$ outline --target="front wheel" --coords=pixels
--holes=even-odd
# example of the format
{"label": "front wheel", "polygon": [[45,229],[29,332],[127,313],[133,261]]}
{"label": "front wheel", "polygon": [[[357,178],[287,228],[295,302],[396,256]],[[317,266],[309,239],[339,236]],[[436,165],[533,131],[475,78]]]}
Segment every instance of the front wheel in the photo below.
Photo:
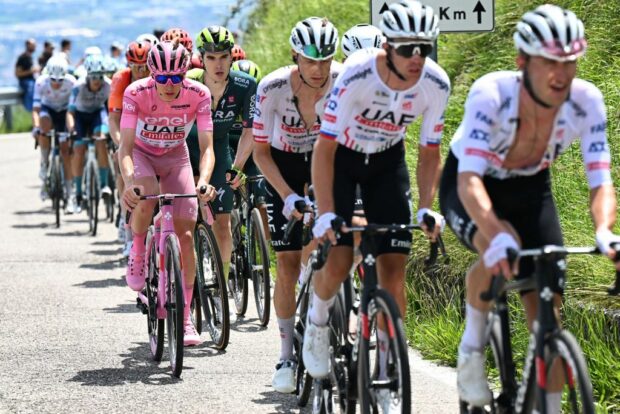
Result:
{"label": "front wheel", "polygon": [[166,240],[165,267],[167,274],[166,299],[168,341],[168,347],[173,376],[180,377],[183,367],[183,342],[184,336],[183,315],[184,301],[181,266],[180,265],[180,250],[178,240],[175,235],[169,235]]}
{"label": "front wheel", "polygon": [[[368,326],[363,328],[361,332],[373,332],[373,335],[377,335],[377,345],[372,353],[370,347],[370,337],[360,337],[358,361],[358,396],[360,404],[361,413],[366,414],[373,412],[398,412],[407,414],[411,412],[411,389],[408,356],[403,323],[399,310],[393,298],[385,291],[377,288],[368,305]],[[385,372],[381,373],[379,358],[380,349],[378,337],[379,323],[385,328],[388,337]]]}
{"label": "front wheel", "polygon": [[88,202],[88,210],[89,228],[92,236],[97,235],[98,219],[98,209],[100,194],[98,169],[97,164],[94,160],[87,165],[88,171],[87,189],[88,193],[87,204]]}
{"label": "front wheel", "polygon": [[[566,330],[562,330],[551,336],[545,343],[545,356],[546,378],[550,379],[553,378],[553,374],[561,373],[561,380],[563,384],[562,392],[562,397],[563,405],[560,412],[575,414],[595,414],[592,386],[586,363],[581,349],[573,335]],[[551,370],[554,365],[560,367],[553,371]],[[547,407],[547,412],[554,412],[549,410],[553,407]]]}
{"label": "front wheel", "polygon": [[199,288],[200,300],[202,304],[203,316],[207,329],[216,348],[221,350],[225,349],[229,341],[230,329],[230,322],[227,289],[223,272],[221,259],[215,238],[211,230],[203,223],[198,223],[195,232],[195,241],[197,257],[197,265],[196,283]]}
{"label": "front wheel", "polygon": [[153,239],[154,228],[151,226],[148,233],[146,243],[148,256],[147,257],[148,274],[145,287],[146,291],[146,296],[148,300],[147,319],[150,349],[153,359],[159,363],[162,359],[164,343],[164,319],[158,319],[157,313],[159,281],[160,273],[158,267],[158,260],[157,247],[156,243]]}
{"label": "front wheel", "polygon": [[231,212],[231,220],[233,247],[229,276],[229,286],[235,305],[237,315],[242,317],[246,313],[248,301],[248,279],[246,276],[247,271],[246,260],[246,254],[243,239],[242,223],[240,217],[239,210],[236,209]]}
{"label": "front wheel", "polygon": [[267,326],[270,318],[271,294],[270,289],[271,285],[269,256],[262,218],[258,208],[253,208],[251,214],[249,229],[246,229],[250,234],[248,238],[248,252],[247,256],[248,260],[247,266],[251,274],[257,311],[261,326]]}

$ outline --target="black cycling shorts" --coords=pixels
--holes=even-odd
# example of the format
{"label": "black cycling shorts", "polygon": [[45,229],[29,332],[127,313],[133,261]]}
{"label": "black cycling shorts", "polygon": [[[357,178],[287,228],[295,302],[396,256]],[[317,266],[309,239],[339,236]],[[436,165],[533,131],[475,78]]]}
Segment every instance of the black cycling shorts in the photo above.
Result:
{"label": "black cycling shorts", "polygon": [[[356,200],[356,188],[359,184],[364,211],[368,223],[381,224],[410,224],[412,219],[411,212],[411,196],[409,175],[405,159],[404,146],[402,142],[386,150],[375,154],[367,155],[339,145],[336,152],[334,164],[334,192],[335,214],[343,218],[346,223],[350,226]],[[392,253],[408,254],[411,248],[412,234],[408,231],[381,234],[374,238],[377,254]],[[339,245],[353,246],[352,234],[341,235],[338,241]]]}
{"label": "black cycling shorts", "polygon": [[[558,215],[552,194],[550,174],[547,168],[534,175],[500,179],[484,176],[483,181],[492,203],[494,211],[498,218],[511,224],[521,239],[523,249],[537,248],[550,244],[563,246],[563,239]],[[439,194],[440,208],[449,226],[464,246],[475,252],[473,240],[477,227],[466,211],[459,198],[457,190],[458,160],[454,154],[450,152],[445,164],[441,181]],[[520,260],[518,278],[530,277],[535,271],[533,258],[527,257]],[[558,282],[554,289],[555,293],[563,293],[565,277],[562,264],[558,263],[556,279]]]}
{"label": "black cycling shorts", "polygon": [[[285,251],[297,251],[302,249],[303,223],[300,221],[296,223],[289,237],[289,242],[285,244],[283,240],[284,236],[284,230],[288,221],[281,212],[285,204],[275,189],[267,182],[266,189],[266,202],[268,221],[271,238],[271,245],[276,252]],[[284,152],[271,146],[271,155],[282,176],[290,188],[297,194],[303,197],[305,193],[305,188],[310,185],[311,179],[311,165],[312,153],[298,153]]]}

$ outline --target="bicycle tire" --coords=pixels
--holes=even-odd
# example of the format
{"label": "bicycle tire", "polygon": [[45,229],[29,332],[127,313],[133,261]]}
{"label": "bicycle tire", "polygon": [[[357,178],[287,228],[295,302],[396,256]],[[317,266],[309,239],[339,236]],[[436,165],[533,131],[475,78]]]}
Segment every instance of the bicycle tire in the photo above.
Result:
{"label": "bicycle tire", "polygon": [[303,362],[302,352],[303,344],[303,338],[305,331],[305,326],[307,318],[307,313],[309,309],[310,296],[311,292],[309,279],[306,285],[302,286],[299,294],[303,295],[299,301],[298,316],[295,328],[294,345],[294,350],[297,361],[296,376],[296,397],[298,406],[303,407],[307,405],[311,394],[312,389],[313,379],[307,371]]}
{"label": "bicycle tire", "polygon": [[238,208],[231,211],[231,221],[233,248],[231,258],[231,263],[229,275],[229,287],[231,287],[231,292],[235,305],[237,315],[241,316],[246,314],[248,302],[248,279],[246,269],[246,255],[245,246],[243,241],[242,222]]}
{"label": "bicycle tire", "polygon": [[146,294],[148,301],[147,323],[150,349],[153,360],[160,362],[163,355],[165,329],[164,324],[166,319],[158,319],[157,313],[159,278],[157,246],[153,238],[154,227],[152,225],[148,232],[146,242],[148,257],[147,267]]}
{"label": "bicycle tire", "polygon": [[88,193],[88,207],[89,227],[92,236],[96,236],[98,225],[98,211],[100,191],[99,184],[98,169],[96,161],[94,160],[88,163],[88,176],[89,176],[87,185],[89,186]]}
{"label": "bicycle tire", "polygon": [[576,414],[595,414],[592,386],[586,362],[583,353],[574,336],[569,332],[565,330],[561,330],[546,339],[545,344],[545,365],[547,369],[546,377],[551,378],[551,369],[554,359],[559,357],[562,364],[563,370],[565,377],[565,385],[563,391],[563,399],[566,403],[561,412]]}
{"label": "bicycle tire", "polygon": [[[381,289],[377,289],[370,299],[368,309],[372,311],[368,316],[368,332],[377,322],[377,318],[380,314],[384,314],[385,321],[392,326],[388,329],[389,337],[389,354],[388,360],[393,362],[387,367],[393,381],[394,371],[398,371],[396,377],[398,392],[397,398],[400,402],[402,413],[407,414],[411,413],[411,387],[408,355],[403,322],[396,303],[389,293]],[[376,393],[374,389],[378,383],[376,378],[379,374],[376,369],[370,372],[370,339],[362,336],[359,341],[358,370],[358,395],[361,414],[368,414],[378,411]],[[378,354],[380,346],[377,346],[374,352]]]}
{"label": "bicycle tire", "polygon": [[191,310],[192,320],[197,331],[199,335],[202,333],[202,325],[203,321],[202,316],[202,303],[200,297],[199,289],[197,283],[195,283],[194,286],[192,297]]}
{"label": "bicycle tire", "polygon": [[166,287],[166,304],[168,344],[169,357],[173,376],[180,377],[183,367],[183,341],[184,343],[183,308],[184,300],[181,264],[180,248],[178,239],[176,235],[172,234],[167,236],[165,243],[165,258],[164,262],[167,274]]}
{"label": "bicycle tire", "polygon": [[[268,325],[270,317],[271,299],[271,284],[269,256],[266,238],[259,208],[255,208],[251,210],[250,221],[250,234],[248,246],[248,268],[251,272],[255,299],[260,325],[264,327]],[[258,258],[260,258],[260,263],[256,263]]]}
{"label": "bicycle tire", "polygon": [[[222,268],[222,263],[216,241],[211,229],[203,223],[199,223],[196,227],[195,234],[195,239],[198,262],[196,279],[199,289],[204,321],[206,322],[206,327],[216,348],[222,350],[228,346],[230,331],[230,321],[227,289]],[[221,310],[217,307],[215,297],[219,299]]]}
{"label": "bicycle tire", "polygon": [[52,162],[50,180],[50,196],[52,200],[53,208],[55,215],[55,222],[56,228],[60,228],[60,207],[61,201],[63,197],[62,188],[62,180],[61,167],[58,156],[54,155],[52,158]]}

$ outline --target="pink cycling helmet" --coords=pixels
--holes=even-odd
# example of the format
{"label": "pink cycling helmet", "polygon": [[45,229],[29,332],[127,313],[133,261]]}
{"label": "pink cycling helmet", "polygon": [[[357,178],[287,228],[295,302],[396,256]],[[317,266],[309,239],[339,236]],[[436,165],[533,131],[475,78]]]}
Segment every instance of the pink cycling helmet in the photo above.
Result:
{"label": "pink cycling helmet", "polygon": [[175,42],[163,41],[150,49],[147,61],[147,65],[150,71],[153,76],[160,75],[176,75],[186,73],[188,69],[190,61],[190,55],[185,47],[177,41]]}

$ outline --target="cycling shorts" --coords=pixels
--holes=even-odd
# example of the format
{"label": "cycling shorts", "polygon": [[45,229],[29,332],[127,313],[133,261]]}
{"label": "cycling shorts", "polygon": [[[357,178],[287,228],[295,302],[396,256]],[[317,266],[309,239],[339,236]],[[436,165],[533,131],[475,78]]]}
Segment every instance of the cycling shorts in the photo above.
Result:
{"label": "cycling shorts", "polygon": [[109,132],[108,127],[108,115],[105,107],[100,108],[102,109],[91,113],[78,111],[74,111],[75,127],[77,135],[74,145],[83,145],[83,138],[91,137],[96,134],[106,134]]}
{"label": "cycling shorts", "polygon": [[51,118],[52,126],[56,133],[56,135],[59,139],[59,142],[64,142],[66,139],[66,116],[67,110],[57,111],[47,106],[42,104],[40,110],[39,115],[41,118],[46,117]]}

